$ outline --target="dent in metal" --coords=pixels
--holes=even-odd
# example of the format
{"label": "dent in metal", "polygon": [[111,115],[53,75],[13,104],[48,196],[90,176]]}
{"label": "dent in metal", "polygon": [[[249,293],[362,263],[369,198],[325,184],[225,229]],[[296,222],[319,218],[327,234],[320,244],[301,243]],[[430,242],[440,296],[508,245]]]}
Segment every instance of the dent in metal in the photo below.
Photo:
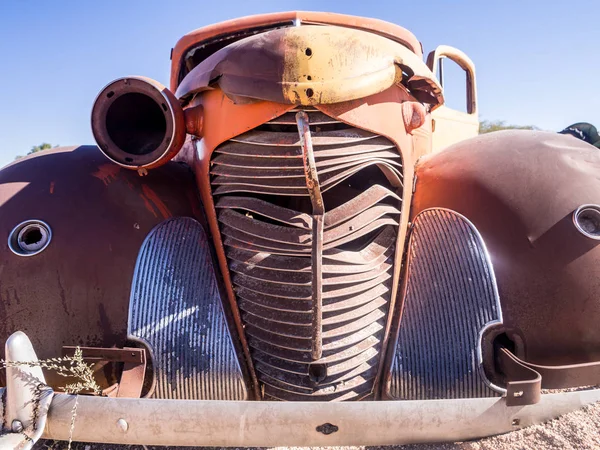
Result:
{"label": "dent in metal", "polygon": [[218,51],[196,66],[181,82],[175,96],[185,101],[195,94],[218,85],[231,99],[244,97],[281,103],[306,105],[329,104],[359,99],[384,91],[395,83],[403,83],[419,101],[430,104],[433,109],[443,103],[442,91],[433,74],[419,57],[402,45],[372,33],[354,29],[330,26],[325,27],[310,25],[276,29],[240,40]]}

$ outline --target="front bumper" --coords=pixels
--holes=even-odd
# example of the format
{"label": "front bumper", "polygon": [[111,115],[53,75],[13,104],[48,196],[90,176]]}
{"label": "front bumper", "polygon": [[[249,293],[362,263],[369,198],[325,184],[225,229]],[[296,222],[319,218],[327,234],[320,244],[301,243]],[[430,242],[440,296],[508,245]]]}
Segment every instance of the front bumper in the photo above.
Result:
{"label": "front bumper", "polygon": [[484,398],[449,400],[358,402],[344,403],[201,401],[109,398],[56,394],[51,404],[43,437],[58,440],[69,440],[74,401],[78,401],[73,440],[89,442],[150,445],[195,446],[310,446],[383,445],[468,440],[502,433],[543,422],[600,400],[600,389],[543,395],[541,401],[535,405],[507,407],[504,398]]}
{"label": "front bumper", "polygon": [[600,389],[543,395],[539,403],[526,406],[507,406],[505,398],[483,398],[405,401],[314,402],[214,401],[113,398],[62,394],[55,394],[45,386],[43,372],[33,364],[37,359],[30,341],[24,333],[16,332],[6,341],[7,373],[7,387],[0,389],[0,416],[3,420],[0,436],[0,449],[30,449],[40,437],[59,440],[122,444],[187,446],[258,446],[262,447],[279,446],[382,445],[468,440],[503,433],[545,421],[600,400]]}

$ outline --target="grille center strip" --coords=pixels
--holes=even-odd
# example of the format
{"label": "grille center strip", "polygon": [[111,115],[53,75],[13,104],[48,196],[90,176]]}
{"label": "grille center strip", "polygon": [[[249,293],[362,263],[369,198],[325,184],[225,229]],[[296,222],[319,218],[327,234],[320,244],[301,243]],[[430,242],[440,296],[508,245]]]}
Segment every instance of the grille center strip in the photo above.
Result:
{"label": "grille center strip", "polygon": [[308,115],[303,111],[296,113],[296,118],[301,146],[303,163],[307,186],[312,205],[313,215],[313,230],[312,237],[313,241],[311,258],[312,274],[312,288],[313,314],[312,323],[313,331],[312,356],[313,360],[318,360],[322,355],[322,260],[324,221],[324,207],[313,150]]}

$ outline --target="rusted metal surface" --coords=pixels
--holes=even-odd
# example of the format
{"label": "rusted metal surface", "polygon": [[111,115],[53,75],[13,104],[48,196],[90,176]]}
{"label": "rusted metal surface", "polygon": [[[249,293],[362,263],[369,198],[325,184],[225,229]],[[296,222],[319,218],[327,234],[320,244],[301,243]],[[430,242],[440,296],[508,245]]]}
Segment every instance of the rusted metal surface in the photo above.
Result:
{"label": "rusted metal surface", "polygon": [[[180,103],[168,89],[156,81],[145,77],[127,77],[118,79],[110,83],[100,92],[95,101],[92,112],[92,129],[95,139],[103,153],[113,162],[129,169],[151,169],[166,164],[181,150],[186,137],[186,119]],[[190,132],[201,132],[202,111],[197,108],[188,114],[187,118],[190,125]]]}
{"label": "rusted metal surface", "polygon": [[[172,216],[194,217],[204,222],[203,214],[199,207],[195,182],[188,168],[176,163],[169,163],[144,177],[107,161],[97,147],[84,146],[50,150],[14,163],[0,171],[0,241],[5,246],[0,253],[0,339],[5,339],[16,330],[22,330],[28,334],[40,358],[58,357],[64,345],[108,347],[122,347],[126,345],[129,296],[137,254],[148,232],[159,223]],[[14,254],[7,249],[8,234],[16,225],[30,218],[40,218],[51,226],[53,232],[52,243],[40,254],[25,258]],[[118,381],[119,372],[99,372],[98,382],[104,389]],[[49,371],[47,379],[52,386],[64,386],[63,380],[51,376]]]}
{"label": "rusted metal surface", "polygon": [[[298,400],[335,400],[360,399],[373,395],[374,380],[380,363],[381,344],[390,301],[390,282],[394,263],[401,202],[394,185],[402,186],[402,157],[389,140],[344,124],[330,117],[327,121],[335,125],[336,129],[316,131],[307,113],[301,111],[296,113],[297,129],[295,140],[287,130],[253,131],[223,143],[213,152],[212,179],[220,228],[241,316],[265,399]],[[372,159],[377,167],[393,167],[393,184],[380,171],[365,173],[364,177],[374,181],[360,182],[351,175],[364,169],[364,158],[371,153],[378,155]],[[328,169],[340,165],[353,170],[338,170],[340,187],[336,190],[334,182],[328,189],[321,189],[321,177],[327,177]],[[290,192],[285,187],[290,173],[296,174],[298,195],[285,197]],[[276,164],[264,154],[277,155],[277,149],[286,153],[287,158],[274,157]],[[232,180],[233,194],[224,193],[222,187]],[[256,177],[256,161],[263,161],[261,177]],[[369,148],[363,148],[365,139],[376,142]],[[235,143],[235,154],[227,153]],[[247,183],[237,183],[237,179],[248,179]],[[381,146],[390,150],[382,155]],[[363,146],[358,153],[353,146]]]}
{"label": "rusted metal surface", "polygon": [[[415,36],[408,30],[392,23],[376,19],[331,13],[296,11],[265,14],[231,20],[208,26],[191,32],[181,38],[172,51],[171,82],[170,87],[174,93],[178,84],[194,65],[190,60],[195,59],[195,52],[204,53],[206,58],[216,50],[245,37],[272,29],[304,24],[332,25],[362,30],[379,35],[405,46],[422,59],[422,46]],[[206,52],[207,48],[214,48],[214,50]],[[203,60],[199,59],[196,64]]]}
{"label": "rusted metal surface", "polygon": [[[600,305],[597,301],[597,281],[600,277],[600,243],[583,235],[573,225],[572,214],[580,205],[597,202],[600,197],[600,182],[598,178],[600,155],[595,147],[567,136],[553,133],[508,131],[485,135],[454,145],[443,152],[424,159],[417,170],[418,179],[413,204],[413,215],[433,206],[452,209],[466,216],[478,229],[489,251],[496,275],[503,315],[503,328],[494,330],[488,338],[504,333],[514,346],[514,354],[524,362],[544,366],[560,366],[600,361],[600,330],[596,325],[600,312]],[[563,373],[551,383],[553,387],[565,387],[590,382],[589,378],[576,379]],[[486,366],[489,376],[502,387],[503,378],[491,363]],[[493,347],[484,347],[484,359],[493,359]]]}
{"label": "rusted metal surface", "polygon": [[[267,359],[272,367],[280,367],[295,360],[306,377],[311,362],[309,341],[296,338],[285,345],[302,345],[307,351],[293,351],[270,344],[266,338],[273,339],[273,335],[254,326],[250,331],[264,340],[245,334],[242,317],[251,313],[262,318],[275,316],[278,311],[310,315],[312,290],[299,285],[290,290],[279,289],[271,283],[229,270],[229,266],[233,261],[289,274],[294,268],[310,273],[310,245],[295,245],[255,236],[229,226],[220,227],[217,216],[225,209],[235,209],[249,220],[309,231],[311,207],[306,186],[297,188],[300,195],[289,196],[290,189],[269,188],[252,179],[246,191],[235,185],[221,186],[210,184],[216,177],[225,177],[232,168],[236,177],[248,180],[239,169],[254,170],[270,170],[283,179],[287,172],[304,174],[298,131],[285,124],[269,124],[274,118],[299,111],[292,106],[266,102],[236,104],[218,88],[196,97],[190,106],[203,105],[206,112],[203,138],[196,142],[197,158],[194,163],[198,182],[233,314],[240,332],[242,344],[248,351],[248,364],[253,375],[253,366]],[[391,258],[395,262],[402,254],[412,187],[413,147],[412,138],[398,121],[402,117],[401,102],[415,99],[402,87],[395,86],[382,93],[353,102],[306,109],[309,119],[319,110],[340,123],[314,126],[311,135],[317,170],[321,170],[320,161],[328,161],[324,168],[335,167],[335,160],[355,155],[358,159],[371,152],[396,151],[399,158],[381,157],[381,164],[368,166],[358,179],[367,179],[366,173],[379,173],[377,167],[395,167],[394,159],[402,164],[402,178],[387,169],[391,179],[401,183],[401,188],[392,187],[384,176],[374,183],[386,186],[387,192],[369,190],[372,184],[366,184],[332,205],[330,212],[367,190],[369,198],[356,203],[357,215],[372,206],[375,201],[400,205],[399,227],[385,226],[367,237],[363,247],[352,249],[347,247],[323,249],[323,281],[327,282],[328,274],[357,274],[375,270]],[[365,328],[324,342],[321,363],[327,364],[328,373],[352,372],[357,366],[374,365],[378,374],[382,371],[382,355],[385,351],[392,315],[388,314]],[[391,311],[397,290],[400,264],[396,263],[377,277],[367,276],[357,290],[353,285],[323,286],[323,319],[347,313],[371,302],[387,301]],[[375,383],[366,398],[377,395],[377,376],[367,383]],[[332,217],[343,218],[342,207]],[[236,158],[217,163],[225,155]],[[344,188],[344,183],[338,183],[332,190]],[[271,201],[275,197],[285,198],[285,202]],[[266,309],[275,313],[262,317]],[[276,295],[264,295],[264,288]],[[254,271],[255,275],[264,277],[265,273]],[[252,358],[247,344],[251,341]],[[263,194],[251,193],[258,188]],[[251,305],[246,312],[241,306]],[[255,378],[255,389],[260,386]]]}
{"label": "rusted metal surface", "polygon": [[[339,123],[339,121],[324,114],[317,110],[307,110],[303,109],[302,112],[307,115],[311,119],[309,121],[311,125],[329,125]],[[298,111],[292,110],[292,111],[269,121],[265,124],[270,125],[297,125],[297,120],[296,115]]]}
{"label": "rusted metal surface", "polygon": [[506,398],[507,406],[520,406],[534,404],[539,402],[541,398],[541,390],[542,378],[538,372],[530,368],[505,348],[500,348],[498,351],[497,360],[498,368],[506,377]]}
{"label": "rusted metal surface", "polygon": [[[388,365],[392,351],[388,352],[390,346],[388,341],[392,325],[397,326],[402,304],[395,304],[399,286],[401,264],[397,261],[404,252],[406,231],[408,227],[413,186],[414,163],[424,150],[426,146],[420,139],[416,138],[415,133],[424,127],[414,130],[411,136],[404,127],[398,125],[398,121],[402,116],[402,104],[406,101],[415,101],[408,91],[400,86],[394,86],[388,90],[364,99],[332,105],[320,105],[319,110],[357,128],[371,131],[385,137],[394,144],[401,154],[403,167],[402,174],[402,189],[396,189],[394,193],[402,199],[402,205],[397,236],[393,241],[392,246],[395,252],[396,263],[385,286],[390,292],[390,310],[394,314],[389,314],[383,326],[384,330],[381,354],[381,360],[375,380],[375,392],[380,393],[380,382],[384,368],[384,360]],[[381,235],[393,234],[392,230],[384,228]],[[353,258],[343,252],[340,256]]]}
{"label": "rusted metal surface", "polygon": [[322,357],[323,337],[322,319],[323,293],[323,276],[322,269],[324,234],[324,219],[325,209],[315,159],[308,116],[306,112],[300,110],[296,115],[306,185],[312,205],[312,236],[311,259],[312,313],[312,349],[311,356],[315,361]]}
{"label": "rusted metal surface", "polygon": [[300,105],[319,105],[337,103],[364,98],[383,91],[395,84],[404,85],[418,100],[428,104],[434,109],[443,103],[442,91],[434,75],[420,58],[407,48],[386,38],[364,31],[349,28],[313,26],[306,26],[281,28],[250,36],[222,48],[192,69],[179,84],[175,95],[184,102],[197,94],[217,86],[230,97],[239,101],[265,100],[281,103]]}
{"label": "rusted metal surface", "polygon": [[188,135],[192,135],[196,137],[200,137],[203,135],[204,127],[204,110],[201,104],[195,107],[187,108],[184,112],[185,125],[185,129]]}
{"label": "rusted metal surface", "polygon": [[[219,264],[219,268],[223,278],[223,287],[227,295],[228,303],[228,309],[232,316],[239,341],[242,348],[252,390],[255,398],[260,398],[259,386],[244,329],[225,254],[224,242],[219,228],[210,178],[211,158],[213,150],[220,144],[232,138],[257,127],[262,124],[291,110],[293,106],[264,102],[252,104],[236,104],[219,90],[213,90],[205,93],[190,106],[202,105],[205,111],[213,112],[205,116],[204,135],[202,139],[195,142],[196,152],[190,155],[189,163],[194,167],[197,183],[208,222]],[[231,121],[231,117],[236,117],[236,121]],[[253,251],[257,249],[253,247],[249,249]]]}
{"label": "rusted metal surface", "polygon": [[[322,194],[316,166],[308,115],[305,112],[301,111],[296,114],[300,146],[302,153],[302,158],[305,180],[312,206],[313,221],[316,220],[314,216],[323,216],[325,212]],[[313,231],[316,228],[313,222]],[[321,231],[323,225],[321,224]]]}
{"label": "rusted metal surface", "polygon": [[[117,383],[103,390],[102,394],[110,397],[140,398],[146,381],[145,379],[147,364],[147,358],[146,349],[129,347],[118,348],[80,347],[66,346],[62,348],[62,355],[72,357],[78,347],[82,352],[82,356],[85,362],[93,365],[93,370],[97,373],[105,367],[102,366],[112,363],[122,363],[122,369]],[[73,377],[67,380],[74,383],[81,381]],[[67,381],[63,381],[66,385]]]}
{"label": "rusted metal surface", "polygon": [[[82,357],[86,362],[93,363],[104,361],[117,362],[128,362],[140,364],[144,363],[146,361],[144,349],[134,348],[110,348],[88,347],[79,347],[82,352]],[[62,350],[62,356],[73,356],[78,347],[71,346],[64,346]]]}
{"label": "rusted metal surface", "polygon": [[[258,194],[279,194],[283,189],[288,196],[307,196],[307,185],[300,139],[298,133],[270,131],[250,131],[229,141],[216,149],[211,170],[213,176],[212,183],[216,188],[214,194],[221,194],[239,192],[252,192]],[[315,167],[319,169],[319,182],[321,191],[326,192],[353,174],[371,165],[377,165],[386,175],[394,187],[402,186],[401,156],[389,141],[373,133],[355,128],[311,132],[311,143],[314,148]]]}
{"label": "rusted metal surface", "polygon": [[424,105],[418,102],[404,102],[402,105],[402,114],[405,130],[410,133],[419,128],[426,122],[427,111]]}
{"label": "rusted metal surface", "polygon": [[498,368],[505,377],[507,395],[507,404],[511,406],[516,405],[528,405],[537,403],[541,400],[542,387],[546,389],[561,389],[567,387],[596,386],[600,379],[600,361],[585,363],[553,366],[534,364],[523,360],[515,356],[512,351],[504,347],[498,347],[496,354]]}
{"label": "rusted metal surface", "polygon": [[[543,374],[554,388],[595,381],[600,353],[594,321],[597,317],[598,245],[572,227],[573,210],[583,204],[597,204],[599,156],[552,137],[489,138],[454,149],[434,161],[424,161],[418,180],[412,176],[416,158],[426,153],[431,121],[428,112],[442,103],[441,90],[416,54],[381,36],[385,31],[370,33],[350,29],[362,27],[348,18],[339,21],[347,28],[296,26],[244,38],[244,26],[289,17],[282,13],[267,19],[248,19],[224,25],[222,32],[241,31],[229,40],[206,30],[183,41],[174,65],[183,61],[191,71],[179,86],[196,152],[187,149],[183,160],[193,165],[216,251],[233,320],[257,398],[295,400],[341,400],[378,398],[382,366],[392,325],[401,326],[400,312],[411,304],[395,304],[413,186],[424,191],[413,205],[415,215],[428,206],[456,208],[475,221],[499,261],[501,292],[508,320],[485,336],[488,351],[503,332],[516,353],[501,352],[518,367]],[[143,229],[176,215],[199,217],[192,190],[182,187],[182,177],[153,178],[151,183],[121,175],[119,167],[102,167],[87,159],[56,180],[47,180],[39,167],[30,178],[31,188],[21,199],[19,189],[30,189],[22,180],[0,184],[0,202],[10,205],[11,220],[27,211],[18,201],[48,202],[35,210],[47,214],[56,237],[55,222],[64,240],[53,243],[28,266],[0,261],[0,272],[9,270],[8,283],[0,278],[1,316],[8,326],[27,324],[33,314],[20,303],[22,293],[40,303],[41,296],[49,296],[48,308],[64,307],[64,315],[52,310],[43,323],[33,318],[35,339],[46,340],[46,353],[76,336],[87,345],[123,346],[121,287],[132,279],[126,275],[132,248],[139,248],[139,237],[125,226],[144,211],[155,217],[133,222],[133,230]],[[107,194],[69,172],[76,169],[109,187],[118,180],[121,187]],[[492,352],[487,367],[496,378],[508,375],[508,391],[518,397],[506,366],[494,367]],[[189,47],[208,35],[225,45],[241,38],[226,49]],[[76,196],[64,196],[51,205],[63,179],[70,180],[69,191],[81,190]],[[245,405],[230,408],[214,403],[204,406],[220,414],[247,410]],[[36,176],[48,183],[48,199],[40,196]],[[85,321],[52,336],[47,332],[80,319]],[[318,433],[338,427],[320,417]],[[293,408],[271,407],[263,409],[275,417]],[[46,267],[57,267],[57,282],[49,283]],[[64,203],[89,217],[72,219]],[[186,172],[168,164],[161,176]],[[473,253],[478,247],[456,245],[451,250]],[[101,212],[90,211],[89,198],[97,198]],[[66,296],[61,275],[67,272],[68,289],[77,290]],[[449,263],[437,272],[450,277]],[[107,373],[101,383],[112,381],[116,373]],[[17,277],[35,273],[23,284]],[[175,68],[174,86],[182,79]],[[313,105],[306,111],[298,110],[297,105]],[[139,160],[136,168],[154,165]],[[174,403],[157,401],[168,410]],[[313,15],[315,21],[329,18],[325,15]],[[260,408],[246,411],[260,417]],[[311,409],[299,404],[303,415]],[[496,403],[476,402],[489,408]],[[546,194],[558,188],[560,195]],[[98,304],[98,314],[89,313]],[[455,404],[445,404],[456,413]]]}

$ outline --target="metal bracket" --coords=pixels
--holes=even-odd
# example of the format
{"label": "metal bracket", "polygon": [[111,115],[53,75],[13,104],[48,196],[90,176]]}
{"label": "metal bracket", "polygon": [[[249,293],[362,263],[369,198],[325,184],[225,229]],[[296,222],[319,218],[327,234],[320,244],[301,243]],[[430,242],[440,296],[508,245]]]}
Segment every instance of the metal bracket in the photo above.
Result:
{"label": "metal bracket", "polygon": [[539,402],[541,398],[541,390],[542,378],[539,373],[530,368],[505,348],[501,348],[498,355],[501,368],[507,377],[506,389],[507,391],[506,398],[507,406],[519,406],[535,404]]}
{"label": "metal bracket", "polygon": [[1,399],[0,406],[0,415],[3,419],[0,428],[0,449],[31,449],[35,443],[41,436],[46,424],[48,410],[54,394],[53,390],[46,384],[44,376],[40,367],[36,365],[30,365],[26,363],[36,363],[38,359],[28,337],[22,331],[17,331],[8,338],[5,345],[7,387],[0,390]]}
{"label": "metal bracket", "polygon": [[[111,389],[109,393],[104,392],[109,396],[133,398],[139,398],[142,392],[147,362],[145,349],[141,348],[132,348],[126,347],[122,349],[116,348],[108,348],[80,347],[82,354],[84,360],[89,363],[112,362],[120,362],[124,363],[120,381],[116,389]],[[62,352],[64,356],[73,356],[77,347],[71,346],[64,346]]]}
{"label": "metal bracket", "polygon": [[600,382],[600,361],[594,361],[577,364],[553,366],[534,364],[519,358],[506,348],[500,348],[497,355],[501,369],[507,378],[507,406],[533,404],[539,401],[542,389],[561,389],[586,386],[597,386]]}

